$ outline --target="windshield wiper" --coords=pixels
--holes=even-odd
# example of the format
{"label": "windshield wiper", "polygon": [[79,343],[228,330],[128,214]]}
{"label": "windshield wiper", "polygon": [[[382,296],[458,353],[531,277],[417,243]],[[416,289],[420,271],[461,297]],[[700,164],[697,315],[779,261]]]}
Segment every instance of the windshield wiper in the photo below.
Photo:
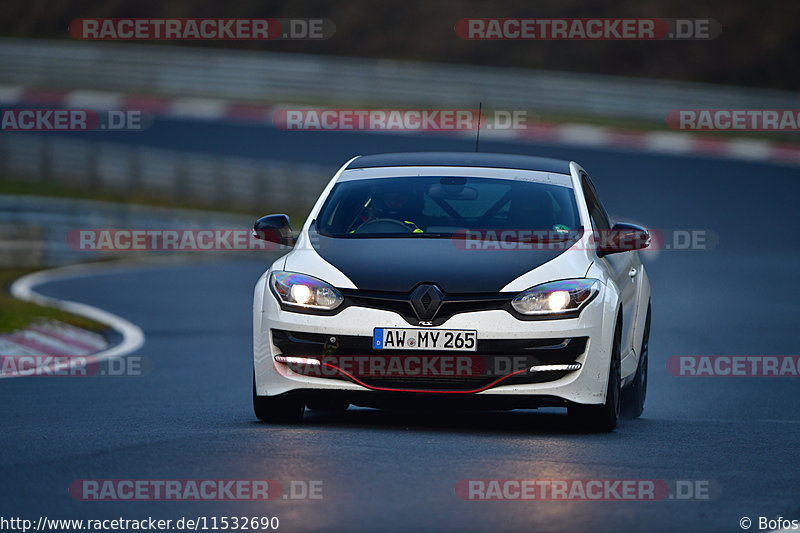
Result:
{"label": "windshield wiper", "polygon": [[404,234],[399,234],[393,235],[393,237],[406,238],[451,238],[453,234],[443,233],[431,233],[415,232]]}

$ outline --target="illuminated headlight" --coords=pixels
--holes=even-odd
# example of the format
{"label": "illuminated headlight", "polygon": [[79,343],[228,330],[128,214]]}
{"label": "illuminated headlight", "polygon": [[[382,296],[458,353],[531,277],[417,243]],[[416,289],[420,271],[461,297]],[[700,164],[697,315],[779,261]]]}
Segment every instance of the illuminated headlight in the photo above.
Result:
{"label": "illuminated headlight", "polygon": [[512,306],[518,312],[525,315],[540,315],[564,313],[578,310],[599,291],[600,282],[595,279],[576,279],[550,282],[530,288],[522,292],[512,300]]}
{"label": "illuminated headlight", "polygon": [[270,283],[282,303],[286,305],[313,310],[332,310],[341,305],[344,299],[337,289],[322,280],[298,273],[282,271],[276,271],[271,274]]}

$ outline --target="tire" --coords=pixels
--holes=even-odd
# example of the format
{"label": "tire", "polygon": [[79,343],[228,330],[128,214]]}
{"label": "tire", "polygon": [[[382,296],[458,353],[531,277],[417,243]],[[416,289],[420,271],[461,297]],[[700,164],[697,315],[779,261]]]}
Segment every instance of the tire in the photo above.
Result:
{"label": "tire", "polygon": [[568,407],[568,414],[571,421],[575,426],[583,430],[595,432],[611,432],[616,426],[619,418],[621,390],[621,362],[620,358],[621,346],[621,323],[618,321],[615,331],[612,349],[612,353],[605,402],[599,405],[593,405],[573,404]]}
{"label": "tire", "polygon": [[636,418],[640,417],[643,411],[646,398],[647,388],[649,340],[651,320],[651,306],[649,302],[648,305],[646,319],[640,352],[639,364],[632,384],[623,391],[623,415],[628,418]]}
{"label": "tire", "polygon": [[255,376],[253,379],[253,407],[256,418],[261,422],[272,423],[296,423],[302,421],[305,407],[304,399],[290,396],[281,396],[273,397],[256,395]]}
{"label": "tire", "polygon": [[306,403],[307,408],[317,412],[330,413],[335,413],[342,412],[348,409],[350,404],[343,401],[327,401],[313,400]]}

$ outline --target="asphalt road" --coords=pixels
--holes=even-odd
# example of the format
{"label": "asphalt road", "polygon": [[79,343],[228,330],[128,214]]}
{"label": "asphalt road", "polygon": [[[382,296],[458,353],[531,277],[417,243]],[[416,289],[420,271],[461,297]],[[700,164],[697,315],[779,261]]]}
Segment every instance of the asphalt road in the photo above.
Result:
{"label": "asphalt road", "polygon": [[[302,426],[267,426],[256,423],[250,409],[251,287],[270,259],[254,255],[249,261],[162,266],[51,283],[40,287],[45,294],[89,303],[120,315],[142,327],[148,339],[139,353],[152,363],[152,372],[140,378],[26,378],[0,381],[3,415],[0,436],[0,516],[67,518],[176,518],[182,516],[278,515],[283,531],[377,531],[422,530],[453,531],[740,531],[740,517],[800,518],[798,455],[800,451],[800,389],[796,378],[684,378],[668,374],[664,363],[672,355],[765,355],[798,353],[796,275],[800,266],[796,201],[800,194],[800,170],[785,167],[706,159],[657,156],[584,149],[485,142],[484,149],[576,158],[590,171],[611,213],[660,229],[712,230],[719,243],[711,250],[662,251],[646,259],[653,287],[650,390],[644,418],[622,422],[613,434],[589,435],[572,432],[559,410],[468,413],[449,412],[411,413],[353,409],[338,415],[307,414]],[[696,479],[712,486],[712,497],[705,500],[640,502],[472,502],[459,500],[454,489],[459,479]],[[71,499],[66,489],[74,479],[231,479],[322,480],[323,499],[264,502],[84,502]],[[383,136],[379,150],[373,136],[340,135],[319,151],[333,163],[333,154],[401,149],[437,149],[456,140]],[[359,149],[359,138],[371,149]]]}

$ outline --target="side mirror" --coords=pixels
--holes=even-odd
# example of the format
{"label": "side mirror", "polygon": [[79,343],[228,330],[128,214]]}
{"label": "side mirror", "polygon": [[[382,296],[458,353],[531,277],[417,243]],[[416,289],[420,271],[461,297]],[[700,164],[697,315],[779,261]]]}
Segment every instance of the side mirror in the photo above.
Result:
{"label": "side mirror", "polygon": [[600,235],[599,243],[597,249],[599,255],[604,255],[615,253],[638,250],[646,248],[650,245],[651,237],[649,232],[644,228],[635,224],[621,223],[616,223],[609,232]]}
{"label": "side mirror", "polygon": [[293,246],[293,237],[290,224],[290,220],[288,216],[284,214],[276,214],[262,217],[257,220],[253,227],[253,237],[263,240],[283,245],[289,246]]}

